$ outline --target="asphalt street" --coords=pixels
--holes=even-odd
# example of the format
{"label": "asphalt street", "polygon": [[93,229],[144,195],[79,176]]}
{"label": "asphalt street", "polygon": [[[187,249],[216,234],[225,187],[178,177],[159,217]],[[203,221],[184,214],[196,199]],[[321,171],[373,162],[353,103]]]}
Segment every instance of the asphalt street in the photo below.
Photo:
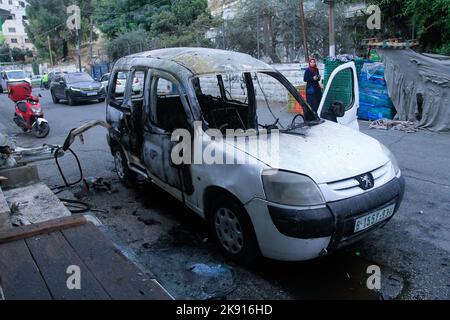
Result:
{"label": "asphalt street", "polygon": [[[396,156],[406,181],[406,194],[400,210],[385,227],[374,232],[362,241],[328,257],[309,262],[297,263],[284,263],[264,259],[255,266],[243,267],[226,260],[209,240],[205,224],[187,209],[153,186],[144,186],[136,190],[124,188],[116,179],[113,161],[106,142],[106,129],[95,128],[84,135],[84,146],[77,140],[72,147],[81,160],[85,177],[102,177],[113,184],[113,193],[99,191],[83,196],[98,210],[94,212],[107,228],[107,233],[123,251],[159,280],[176,298],[204,298],[213,297],[237,299],[309,299],[314,298],[337,299],[393,299],[450,299],[450,134],[424,131],[408,134],[400,131],[369,129],[367,122],[361,122],[361,131],[386,144]],[[12,121],[14,106],[5,94],[0,95],[0,132],[9,134],[23,147],[39,146],[43,143],[62,144],[70,129],[77,127],[90,120],[105,118],[105,103],[100,103],[71,106],[64,104],[53,104],[48,91],[35,90],[43,95],[41,103],[52,130],[46,139],[40,140],[22,132]],[[50,186],[63,184],[53,160],[38,163],[41,179]],[[366,288],[367,268],[370,264],[380,266],[382,273],[382,287],[378,293]],[[72,182],[79,177],[73,157],[65,156],[61,162],[66,175]],[[217,277],[212,279],[193,271],[198,264],[217,267]]]}

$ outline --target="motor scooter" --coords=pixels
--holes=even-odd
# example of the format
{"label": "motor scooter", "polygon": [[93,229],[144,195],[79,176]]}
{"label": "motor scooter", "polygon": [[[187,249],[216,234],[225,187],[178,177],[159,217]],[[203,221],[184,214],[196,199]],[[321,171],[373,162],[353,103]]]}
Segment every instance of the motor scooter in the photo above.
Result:
{"label": "motor scooter", "polygon": [[[20,81],[18,82],[12,82],[8,84],[8,96],[15,104],[15,114],[13,120],[24,132],[31,132],[38,138],[44,138],[50,133],[50,127],[48,121],[44,118],[44,114],[38,97],[32,95],[32,87],[27,81]],[[39,97],[42,97],[40,93]]]}

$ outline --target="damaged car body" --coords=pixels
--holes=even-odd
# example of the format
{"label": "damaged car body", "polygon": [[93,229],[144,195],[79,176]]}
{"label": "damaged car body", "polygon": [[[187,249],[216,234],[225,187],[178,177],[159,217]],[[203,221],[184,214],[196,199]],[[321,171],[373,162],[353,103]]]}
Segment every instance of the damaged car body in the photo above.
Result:
{"label": "damaged car body", "polygon": [[[140,53],[118,59],[110,76],[107,99],[108,140],[115,163],[117,173],[122,183],[131,184],[139,176],[151,181],[179,200],[207,221],[213,236],[224,253],[232,259],[247,262],[260,255],[279,260],[296,261],[313,259],[358,240],[388,222],[399,208],[404,193],[404,181],[395,158],[387,148],[369,136],[360,133],[356,116],[359,98],[355,63],[347,63],[337,68],[330,77],[317,114],[309,107],[292,84],[280,73],[270,66],[245,54],[221,50],[198,48],[171,48]],[[216,150],[237,164],[173,163],[172,152],[179,142],[172,137],[179,128],[191,133],[190,146],[213,144]],[[334,101],[329,91],[335,80],[345,72],[351,74],[353,82],[352,94],[348,101]],[[208,134],[210,128],[225,135],[228,130],[245,132],[244,139],[218,141]],[[261,151],[257,146],[262,138],[275,139],[275,134],[280,147]],[[125,73],[127,78],[125,91],[115,90],[116,78]],[[287,105],[289,94],[301,107],[301,112],[293,113]],[[132,87],[136,79],[142,82],[139,91]]]}

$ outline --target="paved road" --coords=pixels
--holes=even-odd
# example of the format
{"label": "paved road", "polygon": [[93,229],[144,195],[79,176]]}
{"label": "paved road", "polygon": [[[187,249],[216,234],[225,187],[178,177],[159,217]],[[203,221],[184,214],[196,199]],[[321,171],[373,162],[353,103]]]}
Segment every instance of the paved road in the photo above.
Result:
{"label": "paved road", "polygon": [[[264,260],[256,266],[244,268],[225,260],[208,238],[205,225],[191,212],[151,185],[135,190],[126,189],[118,183],[113,170],[113,162],[106,143],[104,128],[94,129],[85,135],[85,146],[77,142],[73,145],[83,165],[85,176],[104,177],[113,183],[114,190],[112,194],[97,192],[83,199],[106,212],[95,213],[109,228],[110,235],[122,248],[125,253],[132,257],[151,273],[177,298],[203,298],[214,296],[242,299],[363,298],[379,298],[380,294],[368,290],[365,286],[367,277],[366,270],[369,265],[379,265],[382,271],[382,282],[381,295],[385,298],[418,299],[450,299],[450,134],[438,134],[423,131],[412,135],[397,131],[369,130],[366,122],[361,124],[363,131],[389,146],[397,157],[406,179],[406,195],[400,211],[386,227],[375,232],[363,241],[323,259],[304,263],[286,263]],[[74,106],[52,103],[46,90],[41,100],[51,127],[51,132],[46,142],[61,144],[70,129],[92,119],[104,119],[105,104],[89,104]],[[25,146],[36,146],[44,142],[22,132],[12,123],[13,105],[4,95],[0,95],[0,131],[16,135],[18,141]],[[63,183],[52,160],[38,164],[43,181],[52,186]],[[193,271],[195,265],[200,263],[212,266],[227,266],[211,279]],[[75,162],[69,157],[65,157],[61,163],[69,179],[75,180],[77,176]]]}

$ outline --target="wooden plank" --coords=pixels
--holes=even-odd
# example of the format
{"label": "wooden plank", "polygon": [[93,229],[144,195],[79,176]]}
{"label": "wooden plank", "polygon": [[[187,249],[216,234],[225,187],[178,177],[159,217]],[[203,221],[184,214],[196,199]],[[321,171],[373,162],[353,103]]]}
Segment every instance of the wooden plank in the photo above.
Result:
{"label": "wooden plank", "polygon": [[19,240],[38,235],[55,231],[69,228],[85,224],[87,222],[83,215],[72,215],[74,216],[60,218],[51,220],[45,222],[28,225],[4,230],[0,231],[0,244],[8,242],[13,241]]}
{"label": "wooden plank", "polygon": [[[63,236],[60,231],[29,238],[25,240],[36,263],[54,299],[61,300],[69,300],[93,299],[97,300],[110,299],[109,296],[97,280]],[[67,273],[68,266],[78,266],[80,269],[81,289],[76,289],[70,290],[67,285],[67,280],[72,274]]]}
{"label": "wooden plank", "polygon": [[5,300],[48,300],[52,298],[48,289],[28,249],[24,240],[21,240],[0,245],[0,285],[2,289]]}
{"label": "wooden plank", "polygon": [[140,270],[117,250],[106,236],[93,225],[89,223],[84,225],[62,231],[65,237],[74,249],[83,260],[95,276],[102,284],[105,289],[113,299],[134,300],[170,300],[172,299],[161,287],[157,282],[151,279]]}

